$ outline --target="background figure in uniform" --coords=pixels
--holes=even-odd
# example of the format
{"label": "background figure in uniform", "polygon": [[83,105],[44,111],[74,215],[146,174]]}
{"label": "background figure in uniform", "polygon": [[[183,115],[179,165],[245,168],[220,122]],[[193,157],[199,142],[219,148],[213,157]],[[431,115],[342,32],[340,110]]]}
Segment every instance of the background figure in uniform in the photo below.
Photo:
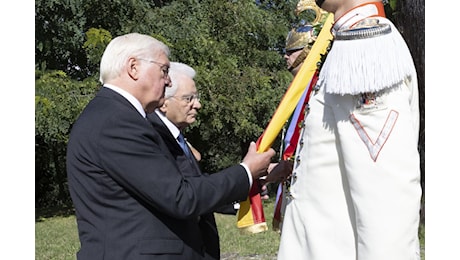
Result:
{"label": "background figure in uniform", "polygon": [[318,82],[310,100],[296,154],[278,255],[279,260],[303,259],[316,260],[340,259],[345,260],[398,260],[419,259],[418,229],[421,192],[419,154],[417,149],[419,124],[418,91],[416,71],[407,45],[396,28],[385,16],[382,1],[368,2],[361,0],[318,0],[318,6],[334,14],[333,39],[332,46],[320,70]]}
{"label": "background figure in uniform", "polygon": [[[289,178],[292,171],[293,164],[292,158],[298,140],[300,128],[298,123],[298,119],[303,117],[304,115],[307,90],[310,86],[307,84],[304,91],[305,92],[296,107],[295,111],[291,117],[284,130],[285,132],[281,154],[280,162],[271,164],[269,168],[270,175],[261,181],[262,186],[262,190],[267,190],[266,183],[276,183],[280,182],[277,192],[273,220],[273,229],[276,231],[281,231],[282,223],[284,216],[287,192],[289,188],[289,181],[286,183]],[[286,37],[285,53],[284,57],[288,69],[295,77],[302,66],[316,39],[314,31],[314,26],[302,19],[299,24],[293,27]],[[269,199],[266,195],[263,199]]]}
{"label": "background figure in uniform", "polygon": [[169,47],[151,36],[135,33],[115,37],[107,46],[101,59],[100,72],[101,89],[85,108],[72,127],[67,149],[67,169],[69,189],[75,209],[81,247],[77,255],[78,260],[95,259],[128,260],[143,259],[205,259],[204,241],[200,234],[199,217],[218,207],[247,197],[253,181],[265,174],[274,152],[273,148],[264,153],[257,153],[254,141],[241,163],[209,176],[201,175],[191,177],[183,174],[174,157],[158,132],[146,118],[147,113],[162,105],[165,87],[169,86]]}
{"label": "background figure in uniform", "polygon": [[[208,175],[201,172],[196,158],[187,156],[178,143],[177,138],[184,129],[196,121],[197,112],[201,107],[199,94],[195,85],[194,78],[196,74],[195,70],[186,64],[171,61],[169,73],[171,81],[171,87],[165,90],[165,100],[162,106],[156,109],[154,113],[146,115],[158,131],[169,148],[184,175],[191,176]],[[220,259],[220,249],[218,232],[213,212],[209,212],[200,216],[199,221],[200,232],[199,236],[203,238],[206,255],[206,259]],[[233,202],[213,210],[216,212],[235,215],[237,211],[234,207]],[[191,148],[189,143],[186,149]]]}
{"label": "background figure in uniform", "polygon": [[312,46],[315,40],[315,37],[313,31],[313,25],[308,24],[303,20],[299,25],[295,26],[288,34],[286,38],[285,54],[284,57],[288,69],[294,77],[300,69]]}

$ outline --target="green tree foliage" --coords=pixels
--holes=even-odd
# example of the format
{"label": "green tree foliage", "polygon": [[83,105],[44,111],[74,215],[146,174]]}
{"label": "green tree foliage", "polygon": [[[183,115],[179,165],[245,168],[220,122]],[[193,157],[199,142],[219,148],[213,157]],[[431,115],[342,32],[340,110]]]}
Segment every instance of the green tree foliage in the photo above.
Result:
{"label": "green tree foliage", "polygon": [[95,77],[99,76],[99,63],[105,49],[108,44],[112,38],[112,36],[108,30],[91,28],[86,32],[86,40],[83,45],[83,49],[85,50],[87,57],[89,71],[93,71]]}
{"label": "green tree foliage", "polygon": [[35,142],[36,205],[46,206],[57,205],[68,202],[68,194],[66,182],[65,159],[65,154],[69,131],[73,123],[83,108],[94,95],[98,84],[91,79],[84,81],[78,81],[70,79],[63,71],[51,71],[44,73],[36,71],[35,92]]}
{"label": "green tree foliage", "polygon": [[130,32],[150,33],[149,23],[144,22],[147,20],[152,20],[150,16],[151,11],[157,6],[164,4],[165,1],[155,1],[135,0],[125,1],[117,0],[99,1],[91,0],[87,1],[79,0],[35,0],[35,27],[36,37],[35,44],[36,66],[37,69],[61,70],[67,73],[71,77],[77,79],[83,79],[88,77],[95,73],[94,69],[94,64],[90,63],[83,47],[85,40],[85,34],[92,28],[103,30],[107,30],[111,35],[118,35]]}
{"label": "green tree foliage", "polygon": [[81,48],[84,38],[86,19],[85,13],[80,0],[69,1],[49,0],[35,0],[35,48],[36,68],[44,70],[47,69],[53,70],[58,69],[76,77],[86,77],[89,72],[86,69],[86,56],[83,49]]}

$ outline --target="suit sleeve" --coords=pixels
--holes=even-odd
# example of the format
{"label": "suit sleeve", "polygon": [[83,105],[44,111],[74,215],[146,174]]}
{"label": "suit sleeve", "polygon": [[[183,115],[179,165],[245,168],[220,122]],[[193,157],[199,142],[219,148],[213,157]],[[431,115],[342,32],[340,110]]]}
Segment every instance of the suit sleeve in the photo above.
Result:
{"label": "suit sleeve", "polygon": [[98,150],[101,164],[112,178],[146,205],[154,208],[176,218],[188,218],[200,215],[220,206],[239,200],[245,199],[248,193],[249,187],[247,174],[244,168],[239,165],[233,166],[214,174],[190,177],[185,178],[180,172],[168,149],[157,132],[147,121],[139,123],[139,119],[121,115],[110,116],[96,140],[100,140]]}

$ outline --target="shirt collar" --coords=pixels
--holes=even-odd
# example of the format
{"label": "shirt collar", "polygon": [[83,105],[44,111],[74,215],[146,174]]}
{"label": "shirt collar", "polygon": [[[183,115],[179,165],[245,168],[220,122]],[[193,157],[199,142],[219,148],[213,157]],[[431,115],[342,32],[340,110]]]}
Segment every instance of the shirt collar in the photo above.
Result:
{"label": "shirt collar", "polygon": [[136,109],[145,119],[146,115],[146,114],[141,104],[138,99],[128,92],[124,90],[119,87],[109,84],[104,84],[103,88],[104,87],[108,88],[118,93],[128,100]]}
{"label": "shirt collar", "polygon": [[156,111],[155,112],[167,127],[176,140],[180,133],[180,130],[165,116],[163,112],[161,112],[158,108],[154,110]]}

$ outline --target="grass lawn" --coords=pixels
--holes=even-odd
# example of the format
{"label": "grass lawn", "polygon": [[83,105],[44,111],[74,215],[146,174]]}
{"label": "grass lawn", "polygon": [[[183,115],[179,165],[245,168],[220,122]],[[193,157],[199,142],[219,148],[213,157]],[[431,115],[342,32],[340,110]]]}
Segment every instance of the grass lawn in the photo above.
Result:
{"label": "grass lawn", "polygon": [[[51,260],[55,259],[60,260],[72,260],[77,259],[75,255],[79,248],[79,243],[75,216],[70,212],[51,214],[36,213],[35,236],[35,260]],[[236,254],[239,256],[252,256],[250,255],[267,256],[262,259],[273,259],[278,249],[279,241],[279,234],[271,229],[274,201],[272,200],[264,202],[264,209],[265,217],[270,230],[257,234],[243,234],[236,226],[237,217],[230,215],[215,214],[221,242],[221,254]],[[424,260],[424,247],[425,237],[424,226],[420,227],[420,236],[422,260]],[[43,215],[47,217],[39,217]]]}
{"label": "grass lawn", "polygon": [[264,255],[268,257],[269,256],[276,256],[278,249],[280,238],[279,233],[272,230],[272,219],[274,208],[274,200],[270,199],[271,200],[263,202],[265,218],[269,229],[268,231],[255,234],[242,233],[236,226],[237,216],[217,214],[215,214],[217,224],[221,243],[221,254],[230,253],[236,253],[241,256],[258,255]]}

